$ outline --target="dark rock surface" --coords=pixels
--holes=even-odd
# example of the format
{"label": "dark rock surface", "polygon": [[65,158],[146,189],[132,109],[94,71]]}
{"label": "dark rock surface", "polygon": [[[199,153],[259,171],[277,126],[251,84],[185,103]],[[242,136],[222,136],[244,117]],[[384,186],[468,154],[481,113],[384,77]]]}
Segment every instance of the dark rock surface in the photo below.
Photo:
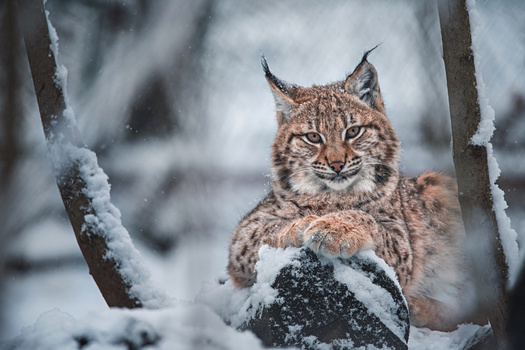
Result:
{"label": "dark rock surface", "polygon": [[[283,268],[278,275],[272,287],[278,290],[278,296],[273,304],[265,307],[257,313],[257,317],[248,321],[243,328],[252,330],[263,342],[266,346],[278,347],[287,346],[298,346],[305,349],[325,349],[330,347],[334,349],[348,349],[371,345],[381,349],[408,349],[407,344],[409,333],[408,309],[398,286],[376,262],[370,259],[355,256],[349,259],[339,260],[343,265],[325,258],[319,258],[309,249],[304,248],[296,258],[301,264],[291,264]],[[357,273],[367,278],[359,278],[354,290],[334,275],[334,265],[339,264],[338,271],[353,277]]]}

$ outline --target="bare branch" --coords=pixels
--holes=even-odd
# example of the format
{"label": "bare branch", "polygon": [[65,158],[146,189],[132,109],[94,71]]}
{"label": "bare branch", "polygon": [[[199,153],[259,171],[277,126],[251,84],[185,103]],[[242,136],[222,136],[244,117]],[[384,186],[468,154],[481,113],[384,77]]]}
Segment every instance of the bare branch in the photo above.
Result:
{"label": "bare branch", "polygon": [[[105,202],[101,209],[100,203],[94,205],[92,182],[94,177],[102,175],[105,183],[101,185],[109,193],[109,186],[102,171],[98,166],[95,155],[86,148],[76,127],[72,110],[68,108],[67,98],[61,79],[53,50],[48,24],[42,0],[18,0],[19,12],[28,57],[42,122],[51,160],[54,166],[56,181],[80,248],[89,268],[90,272],[108,305],[112,307],[123,307],[132,308],[152,305],[152,301],[142,297],[146,294],[134,292],[135,284],[142,284],[145,274],[143,270],[136,272],[136,267],[142,268],[142,266],[129,260],[139,260],[127,232],[120,226],[120,217],[117,209]],[[124,246],[123,251],[131,256],[122,257],[112,246]],[[115,228],[119,230],[119,236],[112,233]],[[155,295],[148,290],[148,297]]]}

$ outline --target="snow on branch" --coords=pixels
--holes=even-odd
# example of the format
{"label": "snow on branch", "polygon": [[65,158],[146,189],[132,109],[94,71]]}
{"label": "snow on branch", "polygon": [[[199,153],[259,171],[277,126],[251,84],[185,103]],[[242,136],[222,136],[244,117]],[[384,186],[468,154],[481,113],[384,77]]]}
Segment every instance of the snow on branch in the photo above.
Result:
{"label": "snow on branch", "polygon": [[56,58],[58,47],[56,32],[47,17],[42,0],[19,0],[18,4],[23,32],[34,85],[49,153],[59,190],[78,242],[91,274],[109,306],[133,308],[138,307],[157,308],[164,304],[165,296],[151,281],[149,272],[143,262],[141,255],[135,248],[127,231],[122,225],[119,210],[110,203],[110,188],[107,177],[98,164],[96,155],[84,146],[76,125],[74,113],[67,98],[66,87],[67,70],[62,66],[57,66]]}

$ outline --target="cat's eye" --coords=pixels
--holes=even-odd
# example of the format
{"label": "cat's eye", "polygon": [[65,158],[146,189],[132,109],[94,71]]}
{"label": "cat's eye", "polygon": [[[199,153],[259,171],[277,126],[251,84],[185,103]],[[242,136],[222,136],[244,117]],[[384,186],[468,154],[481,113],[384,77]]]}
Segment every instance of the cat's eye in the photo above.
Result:
{"label": "cat's eye", "polygon": [[311,132],[304,135],[307,140],[308,141],[315,144],[322,143],[322,139],[319,133]]}
{"label": "cat's eye", "polygon": [[361,127],[359,126],[353,126],[346,131],[345,139],[348,140],[352,139],[356,137],[360,134],[361,131]]}

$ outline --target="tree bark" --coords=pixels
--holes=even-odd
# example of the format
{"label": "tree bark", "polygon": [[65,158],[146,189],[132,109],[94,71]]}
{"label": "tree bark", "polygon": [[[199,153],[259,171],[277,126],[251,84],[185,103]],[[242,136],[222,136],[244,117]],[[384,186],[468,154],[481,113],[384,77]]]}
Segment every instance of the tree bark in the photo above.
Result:
{"label": "tree bark", "polygon": [[478,243],[473,261],[474,274],[478,285],[479,305],[488,317],[499,345],[503,347],[505,343],[505,331],[507,299],[506,284],[508,277],[508,268],[501,243],[495,214],[493,210],[493,205],[486,147],[472,144],[470,140],[477,131],[481,118],[473,51],[469,16],[465,0],[437,0],[438,5],[443,45],[443,49],[448,91],[453,143],[453,158],[456,172],[461,210],[469,242]]}
{"label": "tree bark", "polygon": [[18,59],[20,55],[19,44],[19,35],[16,13],[16,4],[15,0],[5,0],[4,4],[0,6],[0,13],[3,12],[0,28],[0,63],[5,69],[3,76],[0,80],[1,87],[3,91],[3,101],[1,101],[0,120],[1,125],[0,130],[0,188],[6,192],[11,182],[16,164],[21,152],[20,139],[20,115],[22,112],[22,106],[20,96],[20,65]]}
{"label": "tree bark", "polygon": [[[41,118],[46,140],[48,147],[62,149],[73,146],[80,149],[84,147],[81,137],[76,127],[65,115],[66,106],[65,93],[56,79],[57,65],[54,53],[51,49],[51,40],[47,21],[42,0],[18,0],[19,15]],[[107,258],[108,245],[100,229],[88,224],[85,219],[86,215],[96,215],[90,199],[86,194],[86,182],[82,179],[79,169],[79,163],[72,158],[57,164],[54,159],[55,176],[58,187],[78,243],[92,275],[105,300],[110,307],[120,307],[133,308],[142,306],[142,302],[130,294],[131,282],[125,280],[119,271],[119,261],[115,258]]]}
{"label": "tree bark", "polygon": [[523,320],[525,313],[525,266],[522,265],[520,272],[511,292],[509,299],[509,314],[507,324],[507,328],[509,344],[508,349],[517,350],[522,349],[525,342],[525,332],[523,332]]}

